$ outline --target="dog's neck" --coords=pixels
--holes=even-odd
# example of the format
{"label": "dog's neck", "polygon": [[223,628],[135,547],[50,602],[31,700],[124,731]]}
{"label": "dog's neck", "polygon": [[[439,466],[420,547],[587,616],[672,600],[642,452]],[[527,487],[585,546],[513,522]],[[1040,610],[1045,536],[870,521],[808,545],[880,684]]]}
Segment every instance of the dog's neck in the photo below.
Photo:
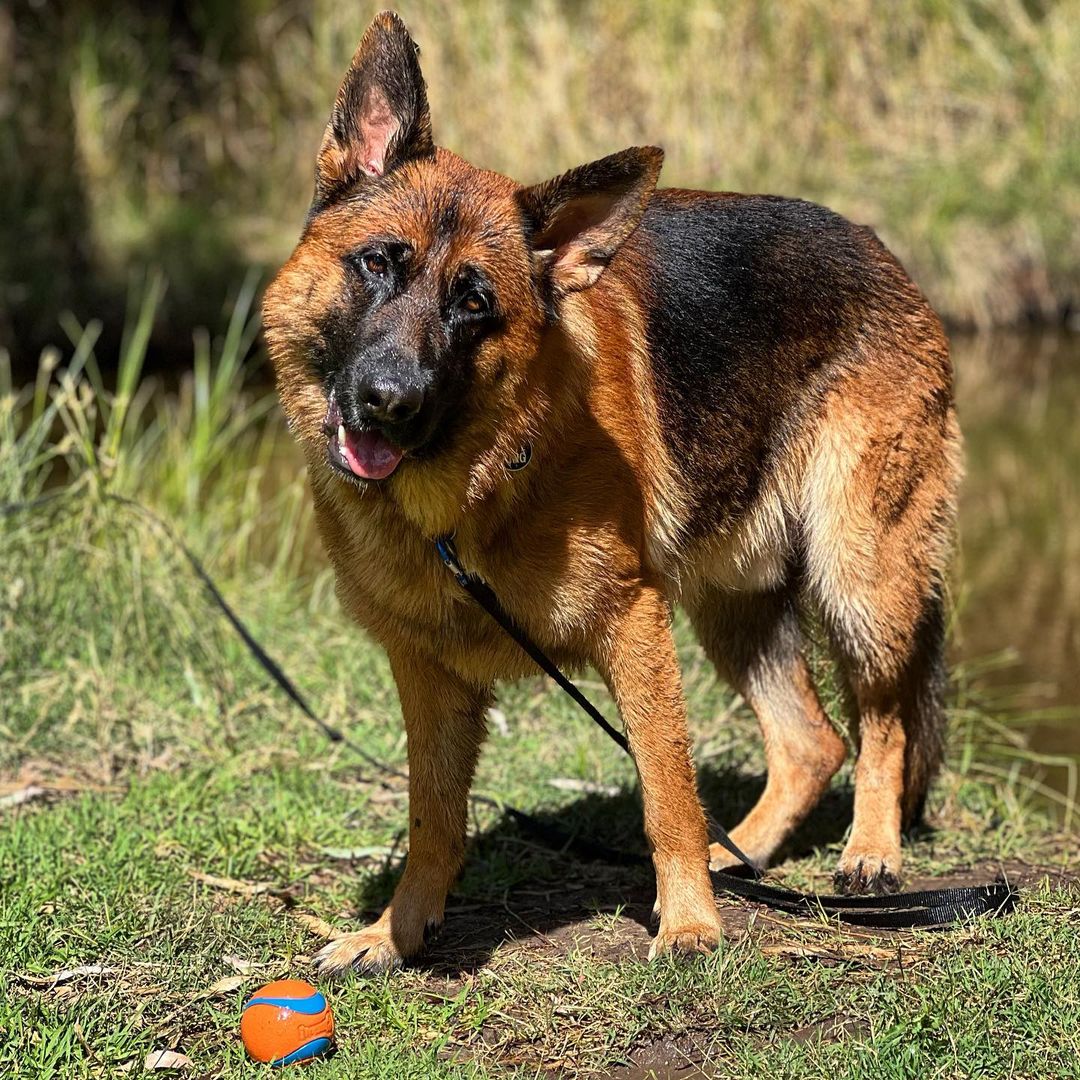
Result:
{"label": "dog's neck", "polygon": [[[492,532],[502,527],[512,515],[522,513],[538,496],[566,455],[573,455],[575,430],[589,406],[592,368],[589,353],[581,348],[570,326],[560,319],[543,334],[536,358],[526,366],[527,376],[515,385],[507,386],[498,405],[485,416],[463,424],[461,437],[437,459],[396,476],[388,495],[416,528],[429,537],[463,532]],[[528,446],[530,453],[529,466],[516,472],[507,467]]]}

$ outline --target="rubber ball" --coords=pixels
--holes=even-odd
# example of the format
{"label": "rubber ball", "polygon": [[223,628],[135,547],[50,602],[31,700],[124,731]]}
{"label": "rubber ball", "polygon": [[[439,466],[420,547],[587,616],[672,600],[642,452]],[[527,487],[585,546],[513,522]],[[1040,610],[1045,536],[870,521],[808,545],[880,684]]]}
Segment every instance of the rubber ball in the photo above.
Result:
{"label": "rubber ball", "polygon": [[249,1055],[257,1061],[281,1066],[307,1061],[329,1052],[333,1045],[334,1023],[331,1010],[323,994],[304,980],[279,980],[264,985],[245,1003],[241,1019],[241,1037]]}

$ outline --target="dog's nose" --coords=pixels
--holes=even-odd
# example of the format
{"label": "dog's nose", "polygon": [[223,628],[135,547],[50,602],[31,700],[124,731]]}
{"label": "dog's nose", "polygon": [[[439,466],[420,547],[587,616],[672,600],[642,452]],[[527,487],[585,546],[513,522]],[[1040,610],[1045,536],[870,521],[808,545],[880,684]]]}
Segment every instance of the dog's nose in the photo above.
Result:
{"label": "dog's nose", "polygon": [[411,419],[419,412],[424,400],[424,389],[417,381],[381,374],[372,374],[362,377],[357,387],[357,400],[360,408],[369,419],[384,423],[399,424]]}

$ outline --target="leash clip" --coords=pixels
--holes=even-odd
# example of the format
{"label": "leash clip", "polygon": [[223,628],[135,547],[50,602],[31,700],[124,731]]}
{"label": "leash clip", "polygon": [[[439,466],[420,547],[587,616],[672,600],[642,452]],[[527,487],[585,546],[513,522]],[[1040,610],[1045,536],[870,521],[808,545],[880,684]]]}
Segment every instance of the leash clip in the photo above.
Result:
{"label": "leash clip", "polygon": [[441,559],[445,565],[454,575],[458,582],[464,587],[468,581],[469,576],[460,563],[457,556],[456,548],[453,541],[453,534],[435,538],[435,547]]}

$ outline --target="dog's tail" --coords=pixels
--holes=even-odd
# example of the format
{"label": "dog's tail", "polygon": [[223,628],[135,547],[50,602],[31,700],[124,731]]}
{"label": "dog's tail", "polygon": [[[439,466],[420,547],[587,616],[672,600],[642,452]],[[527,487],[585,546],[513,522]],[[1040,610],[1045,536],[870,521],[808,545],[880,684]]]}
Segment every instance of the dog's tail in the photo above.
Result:
{"label": "dog's tail", "polygon": [[915,647],[901,693],[905,742],[905,775],[901,810],[906,828],[922,823],[928,790],[941,765],[945,751],[947,728],[945,697],[948,679],[945,658],[946,619],[944,598],[941,589],[936,589],[926,603],[921,621],[916,633]]}

